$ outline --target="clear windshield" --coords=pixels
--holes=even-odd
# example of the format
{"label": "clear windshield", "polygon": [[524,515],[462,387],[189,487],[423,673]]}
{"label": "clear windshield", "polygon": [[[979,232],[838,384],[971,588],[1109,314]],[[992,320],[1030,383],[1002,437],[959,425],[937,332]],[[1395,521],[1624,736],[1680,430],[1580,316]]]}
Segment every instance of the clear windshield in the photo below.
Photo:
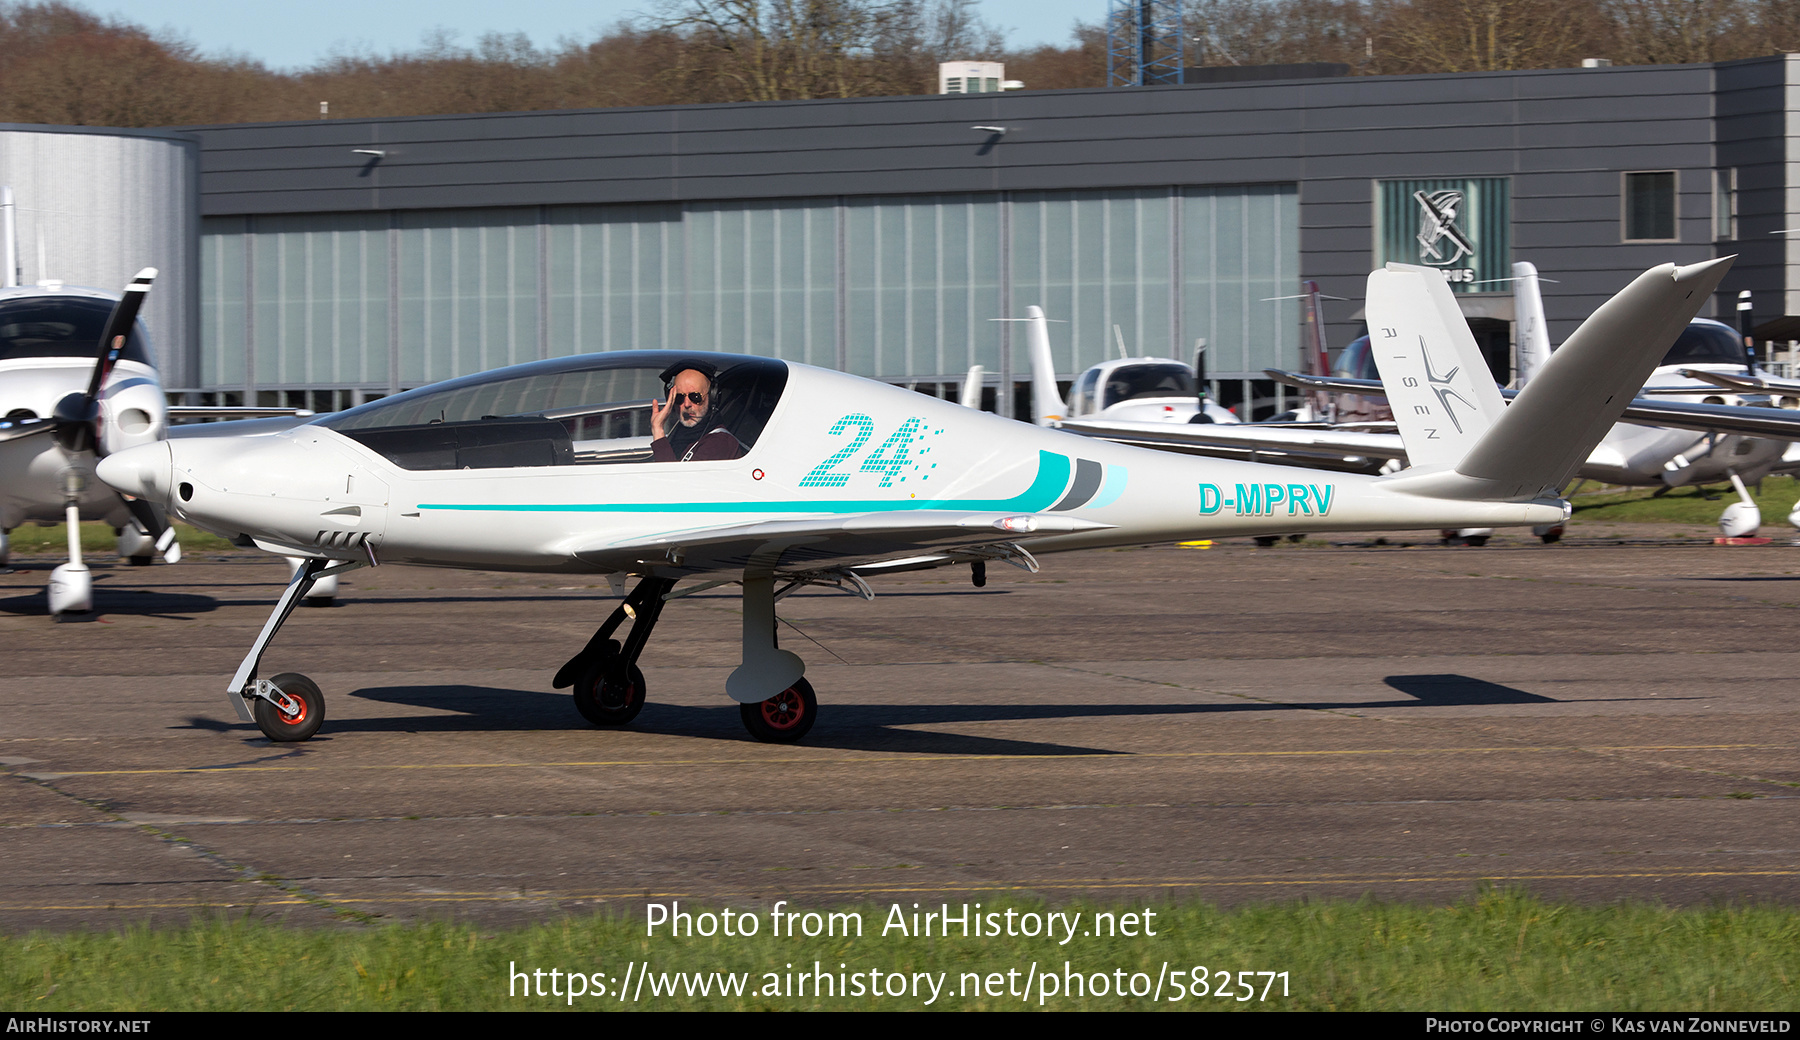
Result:
{"label": "clear windshield", "polygon": [[1705,364],[1725,364],[1743,366],[1749,363],[1741,335],[1720,323],[1696,321],[1688,325],[1662,360],[1662,366]]}
{"label": "clear windshield", "polygon": [[1193,372],[1183,364],[1171,362],[1162,364],[1141,364],[1120,366],[1107,374],[1102,408],[1139,398],[1198,397]]}
{"label": "clear windshield", "polygon": [[[86,297],[58,296],[14,298],[0,302],[0,360],[52,357],[96,357],[104,327],[115,304],[106,300]],[[135,324],[119,359],[151,365],[145,347],[147,336],[140,322]]]}
{"label": "clear windshield", "polygon": [[1352,341],[1340,353],[1334,374],[1345,378],[1378,379],[1379,374],[1373,361],[1369,336],[1363,336]]}
{"label": "clear windshield", "polygon": [[420,470],[644,462],[653,460],[652,403],[669,397],[664,373],[687,360],[709,371],[710,392],[704,413],[693,428],[693,440],[722,431],[736,441],[738,455],[752,447],[774,409],[787,379],[786,365],[767,359],[667,352],[619,352],[537,362],[423,387],[315,421],[359,441],[404,468]]}

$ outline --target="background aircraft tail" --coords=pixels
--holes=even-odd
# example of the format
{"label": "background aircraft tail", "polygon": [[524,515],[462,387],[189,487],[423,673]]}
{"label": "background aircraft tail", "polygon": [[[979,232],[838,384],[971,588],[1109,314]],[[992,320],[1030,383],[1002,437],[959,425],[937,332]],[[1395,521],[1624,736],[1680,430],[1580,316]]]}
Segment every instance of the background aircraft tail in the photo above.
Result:
{"label": "background aircraft tail", "polygon": [[1514,386],[1523,389],[1549,358],[1551,351],[1537,270],[1532,263],[1522,261],[1513,263],[1516,333],[1516,374]]}
{"label": "background aircraft tail", "polygon": [[1033,418],[1037,425],[1046,426],[1063,418],[1063,403],[1056,384],[1054,363],[1052,357],[1045,314],[1039,306],[1030,304],[1027,308],[1026,333],[1028,353],[1031,365],[1032,404]]}

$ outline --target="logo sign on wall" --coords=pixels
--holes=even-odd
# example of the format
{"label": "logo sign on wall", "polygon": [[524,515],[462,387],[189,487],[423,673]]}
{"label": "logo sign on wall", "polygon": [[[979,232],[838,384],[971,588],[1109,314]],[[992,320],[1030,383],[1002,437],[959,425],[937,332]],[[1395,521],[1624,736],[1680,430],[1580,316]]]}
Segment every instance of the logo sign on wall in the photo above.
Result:
{"label": "logo sign on wall", "polygon": [[1510,276],[1510,181],[1505,178],[1462,178],[1377,181],[1374,200],[1375,266],[1393,262],[1432,267],[1443,271],[1455,292],[1508,292],[1511,286],[1503,280]]}

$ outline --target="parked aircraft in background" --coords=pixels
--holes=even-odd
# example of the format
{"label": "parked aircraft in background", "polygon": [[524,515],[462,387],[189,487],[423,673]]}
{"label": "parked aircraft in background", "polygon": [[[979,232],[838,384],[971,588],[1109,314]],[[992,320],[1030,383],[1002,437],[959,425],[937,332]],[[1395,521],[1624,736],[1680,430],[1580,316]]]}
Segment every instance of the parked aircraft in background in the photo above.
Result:
{"label": "parked aircraft in background", "polygon": [[804,585],[831,586],[870,599],[869,578],[891,572],[967,564],[977,585],[995,559],[1037,570],[1036,553],[1253,533],[1552,524],[1568,515],[1556,493],[1731,265],[1725,259],[1649,270],[1593,314],[1508,409],[1484,369],[1441,367],[1461,349],[1443,315],[1449,286],[1420,268],[1372,273],[1368,307],[1414,466],[1400,475],[1305,474],[1290,468],[1147,451],[1030,426],[858,377],[764,358],[661,352],[599,354],[541,361],[420,388],[257,439],[199,438],[146,445],[101,460],[101,479],[201,527],[308,561],[284,593],[227,688],[234,709],[278,742],[310,738],[324,717],[319,687],[296,672],[258,678],[264,650],[314,580],[355,567],[391,562],[447,567],[635,576],[639,583],[557,675],[584,716],[600,726],[629,723],[646,699],[637,658],[669,599],[732,583],[743,586],[742,660],[724,684],[750,733],[765,741],[799,740],[819,711],[800,657],[776,646],[775,601]]}
{"label": "parked aircraft in background", "polygon": [[156,273],[147,267],[118,298],[99,291],[51,285],[0,288],[0,443],[0,528],[8,531],[27,521],[69,524],[69,561],[52,570],[48,593],[53,616],[91,610],[91,577],[82,557],[79,533],[81,515],[103,519],[119,531],[119,554],[135,564],[149,564],[157,553],[173,563],[180,550],[162,513],[147,502],[122,496],[93,477],[95,461],[109,453],[151,443],[166,435],[166,402],[149,359],[147,333],[135,317]]}

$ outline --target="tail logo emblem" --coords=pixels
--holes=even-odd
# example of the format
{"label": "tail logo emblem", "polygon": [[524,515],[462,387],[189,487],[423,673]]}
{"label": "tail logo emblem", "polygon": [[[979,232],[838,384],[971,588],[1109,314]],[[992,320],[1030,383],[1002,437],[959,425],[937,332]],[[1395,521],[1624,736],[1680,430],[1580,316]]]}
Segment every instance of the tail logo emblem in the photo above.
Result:
{"label": "tail logo emblem", "polygon": [[1429,355],[1429,350],[1424,338],[1420,337],[1421,352],[1428,382],[1435,384],[1432,388],[1439,400],[1447,417],[1450,418],[1459,433],[1464,432],[1449,403],[1452,398],[1474,411],[1476,407],[1449,386],[1460,370],[1460,366],[1454,367],[1442,376],[1436,374]]}

